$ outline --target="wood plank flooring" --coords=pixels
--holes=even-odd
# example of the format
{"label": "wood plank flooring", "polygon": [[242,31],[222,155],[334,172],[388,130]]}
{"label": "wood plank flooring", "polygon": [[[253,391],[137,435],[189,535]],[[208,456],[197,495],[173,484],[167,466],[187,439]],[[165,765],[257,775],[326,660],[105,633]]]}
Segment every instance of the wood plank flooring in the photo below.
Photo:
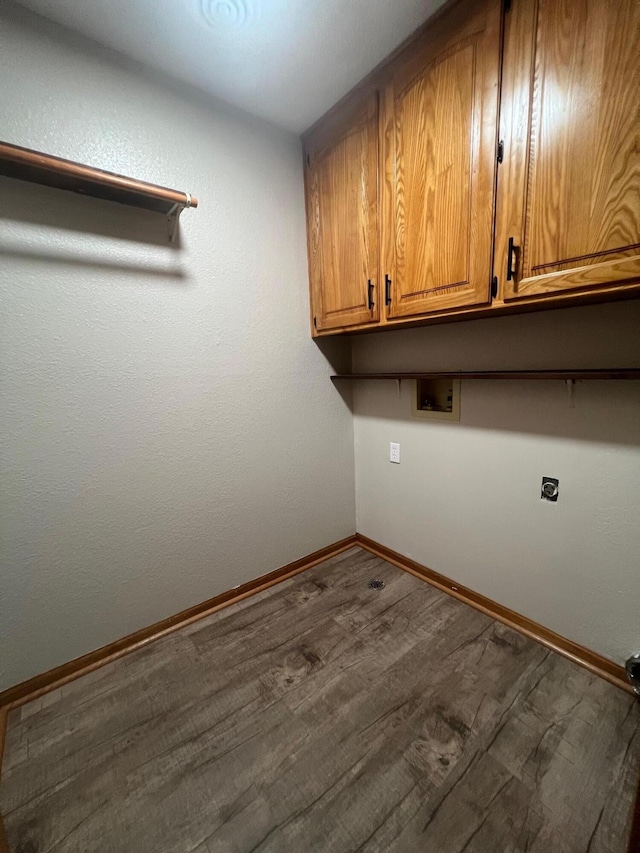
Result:
{"label": "wood plank flooring", "polygon": [[[346,853],[384,851],[438,853],[625,853],[640,756],[640,709],[632,697],[541,646],[363,550],[354,548],[254,597],[216,613],[11,713],[0,790],[0,802],[12,853],[317,853]],[[383,591],[368,590],[370,577],[386,581]]]}

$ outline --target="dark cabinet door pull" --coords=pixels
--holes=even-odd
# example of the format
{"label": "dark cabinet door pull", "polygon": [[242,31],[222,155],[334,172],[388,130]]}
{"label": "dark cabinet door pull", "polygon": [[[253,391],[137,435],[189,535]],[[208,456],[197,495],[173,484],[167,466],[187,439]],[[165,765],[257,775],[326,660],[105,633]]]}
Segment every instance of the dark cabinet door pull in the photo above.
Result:
{"label": "dark cabinet door pull", "polygon": [[506,274],[507,281],[511,281],[515,279],[516,275],[515,262],[517,259],[517,254],[520,247],[514,244],[514,239],[510,236],[508,244],[507,269]]}
{"label": "dark cabinet door pull", "polygon": [[388,275],[385,274],[385,305],[390,305],[392,300],[391,293],[391,288],[392,282]]}
{"label": "dark cabinet door pull", "polygon": [[368,307],[370,311],[374,308],[374,304],[373,296],[374,286],[370,279],[368,281]]}

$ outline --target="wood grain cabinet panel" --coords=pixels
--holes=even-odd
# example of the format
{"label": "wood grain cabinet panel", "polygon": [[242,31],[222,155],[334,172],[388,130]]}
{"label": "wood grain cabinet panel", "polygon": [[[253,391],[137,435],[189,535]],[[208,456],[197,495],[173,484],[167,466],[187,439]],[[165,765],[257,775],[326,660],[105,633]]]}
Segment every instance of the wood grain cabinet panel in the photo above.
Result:
{"label": "wood grain cabinet panel", "polygon": [[496,271],[505,300],[551,295],[559,292],[598,289],[640,280],[640,0],[514,0],[506,21],[501,127],[506,152],[499,176],[496,233]]}
{"label": "wood grain cabinet panel", "polygon": [[424,324],[638,296],[640,290],[640,0],[451,0],[305,135],[307,211],[313,335]]}
{"label": "wood grain cabinet panel", "polygon": [[490,0],[480,3],[463,0],[436,20],[398,62],[385,95],[385,171],[382,227],[385,245],[383,271],[391,280],[388,317],[407,317],[490,301],[491,264],[500,52],[500,3]]}
{"label": "wood grain cabinet panel", "polygon": [[379,297],[378,174],[378,97],[375,91],[354,109],[350,109],[344,118],[330,123],[310,143],[307,150],[306,187],[307,193],[309,261],[312,302],[312,322],[317,330],[375,322],[380,316]]}

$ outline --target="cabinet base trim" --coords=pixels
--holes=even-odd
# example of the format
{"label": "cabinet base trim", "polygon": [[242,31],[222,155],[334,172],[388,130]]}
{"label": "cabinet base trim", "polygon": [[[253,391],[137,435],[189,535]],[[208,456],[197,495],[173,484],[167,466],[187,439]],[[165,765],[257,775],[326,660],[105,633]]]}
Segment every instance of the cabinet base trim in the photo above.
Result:
{"label": "cabinet base trim", "polygon": [[541,296],[529,295],[518,297],[508,297],[508,302],[497,299],[489,304],[449,310],[418,318],[414,317],[401,317],[355,326],[344,326],[328,330],[313,330],[313,338],[337,335],[375,333],[387,330],[418,327],[508,316],[606,303],[640,298],[640,282],[610,286],[605,290],[569,291],[552,295],[546,294]]}

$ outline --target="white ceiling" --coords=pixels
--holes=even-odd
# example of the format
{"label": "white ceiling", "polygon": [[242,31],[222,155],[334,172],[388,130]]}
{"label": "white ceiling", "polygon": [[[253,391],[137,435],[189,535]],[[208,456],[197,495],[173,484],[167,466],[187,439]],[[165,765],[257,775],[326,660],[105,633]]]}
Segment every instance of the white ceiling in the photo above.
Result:
{"label": "white ceiling", "polygon": [[440,6],[444,0],[20,0],[22,5],[118,51],[297,133],[307,128]]}

